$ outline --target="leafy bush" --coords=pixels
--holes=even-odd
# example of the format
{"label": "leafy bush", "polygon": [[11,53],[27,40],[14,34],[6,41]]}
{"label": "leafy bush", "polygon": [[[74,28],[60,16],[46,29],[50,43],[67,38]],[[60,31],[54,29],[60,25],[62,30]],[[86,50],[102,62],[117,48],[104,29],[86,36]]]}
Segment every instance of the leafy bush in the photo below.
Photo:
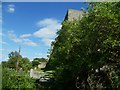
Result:
{"label": "leafy bush", "polygon": [[3,90],[6,89],[10,89],[17,88],[21,89],[26,88],[35,88],[35,83],[34,85],[35,80],[33,80],[33,79],[29,77],[29,74],[22,71],[21,72],[17,72],[13,69],[5,68],[3,68],[2,73],[3,71],[2,76],[2,86]]}
{"label": "leafy bush", "polygon": [[[89,88],[87,80],[89,75],[92,69],[93,70],[99,69],[103,66],[106,65],[110,65],[115,68],[117,64],[119,68],[120,65],[120,15],[120,2],[113,3],[109,2],[110,3],[103,2],[105,3],[91,3],[87,13],[85,13],[83,17],[80,21],[74,21],[76,20],[69,22],[70,21],[65,21],[62,23],[62,27],[60,31],[58,31],[58,36],[52,44],[53,45],[50,54],[50,61],[48,66],[56,71],[55,78],[57,85],[56,87],[61,88],[59,89],[74,90],[71,88],[74,88],[76,83],[75,82],[77,77],[80,77],[79,83],[84,87],[83,89]],[[114,68],[113,71],[115,71],[115,74],[112,73],[112,77],[107,76],[109,73],[106,74],[107,78],[111,79],[110,83],[105,87],[109,86],[113,88],[117,88],[120,87],[120,77],[118,77],[120,74],[120,69],[117,68],[117,73]],[[109,71],[112,72],[112,71],[113,70]],[[72,85],[70,84],[73,83]]]}

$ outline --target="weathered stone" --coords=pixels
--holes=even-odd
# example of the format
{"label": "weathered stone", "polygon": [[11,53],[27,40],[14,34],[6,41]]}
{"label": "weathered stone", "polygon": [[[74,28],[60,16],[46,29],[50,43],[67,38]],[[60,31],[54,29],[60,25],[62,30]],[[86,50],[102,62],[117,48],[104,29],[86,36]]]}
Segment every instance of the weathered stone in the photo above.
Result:
{"label": "weathered stone", "polygon": [[83,14],[83,11],[71,9],[68,9],[67,13],[65,17],[65,20],[71,21],[76,20],[80,20],[83,16],[84,12]]}
{"label": "weathered stone", "polygon": [[43,62],[39,64],[38,67],[38,68],[42,68],[41,69],[46,67],[47,62]]}
{"label": "weathered stone", "polygon": [[37,71],[33,69],[31,69],[30,72],[30,77],[38,79],[40,78],[40,73]]}

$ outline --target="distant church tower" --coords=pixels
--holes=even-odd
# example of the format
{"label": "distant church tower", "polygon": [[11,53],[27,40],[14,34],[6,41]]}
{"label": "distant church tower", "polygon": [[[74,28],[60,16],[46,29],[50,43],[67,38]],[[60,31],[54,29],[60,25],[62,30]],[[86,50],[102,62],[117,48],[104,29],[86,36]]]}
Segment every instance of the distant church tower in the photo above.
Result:
{"label": "distant church tower", "polygon": [[19,68],[20,57],[20,53],[21,47],[19,45],[18,56],[16,67],[16,71],[18,72]]}

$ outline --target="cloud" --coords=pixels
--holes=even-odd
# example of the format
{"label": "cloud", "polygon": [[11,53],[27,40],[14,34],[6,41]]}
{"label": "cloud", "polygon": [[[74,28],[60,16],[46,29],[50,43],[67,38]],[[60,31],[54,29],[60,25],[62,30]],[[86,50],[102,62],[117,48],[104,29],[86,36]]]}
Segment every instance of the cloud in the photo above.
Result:
{"label": "cloud", "polygon": [[0,51],[3,51],[5,49],[0,48]]}
{"label": "cloud", "polygon": [[37,25],[40,27],[44,27],[54,25],[54,24],[57,25],[59,24],[59,21],[55,19],[49,18],[45,18],[47,19],[44,19],[38,22]]}
{"label": "cloud", "polygon": [[0,15],[0,25],[2,28],[2,15]]}
{"label": "cloud", "polygon": [[52,41],[55,41],[53,39],[45,38],[42,39],[42,40],[46,46],[50,46]]}
{"label": "cloud", "polygon": [[57,36],[56,34],[57,30],[61,28],[61,24],[59,20],[54,19],[50,18],[45,18],[47,19],[44,19],[38,22],[37,25],[40,29],[32,34],[35,35],[33,36],[40,38],[41,38],[45,45],[50,46],[51,41]]}
{"label": "cloud", "polygon": [[[8,31],[8,35],[10,39],[11,40],[16,43],[20,43],[28,46],[38,46],[38,44],[27,38],[26,39],[24,35],[20,35],[20,37],[17,37],[14,32],[15,31]],[[22,37],[21,38],[21,36],[22,36]]]}
{"label": "cloud", "polygon": [[22,39],[25,45],[32,46],[38,46],[37,43],[34,42],[29,39]]}
{"label": "cloud", "polygon": [[14,13],[15,11],[15,5],[11,4],[7,6],[7,11],[10,13]]}
{"label": "cloud", "polygon": [[55,32],[57,31],[54,31],[58,29],[54,29],[51,27],[45,27],[38,30],[38,31],[34,33],[34,36],[41,38],[51,38],[55,37],[56,33]]}
{"label": "cloud", "polygon": [[11,40],[16,43],[21,43],[22,41],[22,39],[18,38],[14,33],[14,31],[8,31],[8,34]]}
{"label": "cloud", "polygon": [[7,44],[7,42],[1,41],[0,39],[0,44],[8,45]]}
{"label": "cloud", "polygon": [[0,36],[3,36],[3,34],[1,30],[0,32]]}
{"label": "cloud", "polygon": [[57,30],[61,28],[61,24],[59,20],[54,19],[50,18],[45,18],[47,19],[44,19],[38,22],[37,25],[40,29],[37,31],[31,34],[23,34],[19,36],[16,36],[14,33],[14,31],[9,31],[8,34],[11,40],[16,43],[20,43],[24,44],[28,46],[38,46],[38,44],[29,39],[28,38],[33,36],[39,38],[40,38],[41,42],[42,42],[45,44],[43,45],[50,46],[52,41],[54,41],[54,40],[57,35],[56,34]]}
{"label": "cloud", "polygon": [[1,32],[3,31],[0,31],[0,44],[8,45],[7,44],[7,42],[4,42],[2,39],[2,37],[5,35]]}
{"label": "cloud", "polygon": [[35,53],[35,57],[40,57],[47,58],[47,55],[49,54],[41,53]]}
{"label": "cloud", "polygon": [[32,35],[30,34],[23,34],[19,36],[21,37],[19,38],[24,38],[29,37]]}

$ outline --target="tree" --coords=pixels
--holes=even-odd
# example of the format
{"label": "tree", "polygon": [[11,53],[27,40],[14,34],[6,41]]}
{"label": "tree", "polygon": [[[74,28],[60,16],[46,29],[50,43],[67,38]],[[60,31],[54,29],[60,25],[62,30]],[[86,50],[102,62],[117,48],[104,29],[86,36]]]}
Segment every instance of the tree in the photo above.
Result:
{"label": "tree", "polygon": [[17,56],[19,56],[19,54],[16,50],[15,52],[12,52],[8,54],[8,56],[9,58]]}
{"label": "tree", "polygon": [[18,60],[18,57],[20,61],[19,62],[19,66],[18,64],[19,70],[21,68],[25,71],[29,70],[32,66],[31,63],[28,58],[23,58],[21,55],[19,56],[19,53],[15,51],[16,52],[11,52],[9,55],[9,60],[7,62],[7,66],[10,68],[16,69],[16,65]]}
{"label": "tree", "polygon": [[[109,81],[98,82],[103,84],[104,83],[103,87],[111,88],[116,88],[120,87],[120,84],[119,79],[120,81],[119,72],[119,68],[120,64],[119,60],[120,48],[120,2],[116,2],[118,3],[90,3],[88,10],[88,11],[83,17],[80,21],[70,21],[72,22],[64,21],[62,24],[62,29],[58,31],[58,36],[55,40],[52,45],[52,48],[50,53],[49,66],[56,71],[55,75],[56,83],[56,87],[58,87],[61,89],[66,89],[70,90],[73,89],[75,90],[76,86],[75,87],[76,79],[76,78],[80,77],[79,81],[80,85],[79,87],[84,88],[82,89],[87,89],[91,88],[89,83],[88,80],[89,76],[91,76],[91,72],[97,71],[97,70],[106,65],[108,66],[108,70],[109,72],[104,71],[105,74]],[[115,84],[111,82],[116,82],[116,84]],[[114,76],[111,76],[109,75],[113,75]],[[99,77],[102,78],[103,76]],[[95,88],[98,86],[94,87]]]}
{"label": "tree", "polygon": [[2,61],[1,66],[2,64],[3,69],[5,67],[7,67],[7,62],[6,61]]}
{"label": "tree", "polygon": [[12,56],[14,57],[10,57],[7,62],[7,66],[10,68],[16,69],[16,66],[18,57],[16,56]]}
{"label": "tree", "polygon": [[19,67],[23,69],[23,70],[27,72],[29,70],[32,68],[32,65],[28,58],[24,57],[26,58],[22,58],[20,62]]}
{"label": "tree", "polygon": [[23,71],[24,72],[17,73],[16,70],[8,68],[3,68],[2,71],[2,90],[9,89],[14,89],[12,88],[16,89],[17,87],[17,89],[30,88],[36,88],[35,83],[35,79],[30,78],[29,74]]}

